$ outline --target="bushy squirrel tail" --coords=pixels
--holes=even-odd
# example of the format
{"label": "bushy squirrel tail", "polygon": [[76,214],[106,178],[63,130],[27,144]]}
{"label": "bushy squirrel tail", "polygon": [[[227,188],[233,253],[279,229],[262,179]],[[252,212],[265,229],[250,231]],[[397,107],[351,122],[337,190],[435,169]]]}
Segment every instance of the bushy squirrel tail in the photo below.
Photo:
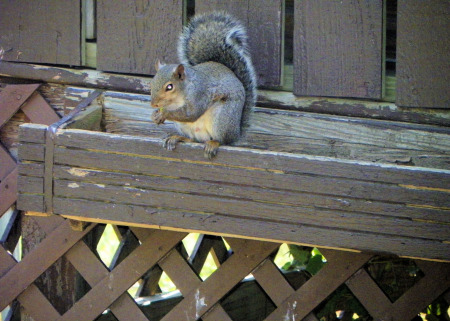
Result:
{"label": "bushy squirrel tail", "polygon": [[231,69],[242,83],[245,89],[246,96],[241,123],[241,129],[243,133],[249,127],[249,119],[256,102],[256,76],[251,59],[247,42],[247,34],[245,29],[240,22],[230,15],[222,12],[213,12],[208,14],[196,15],[184,29],[180,37],[178,45],[178,54],[181,63],[186,65],[191,66],[210,61],[221,63]]}

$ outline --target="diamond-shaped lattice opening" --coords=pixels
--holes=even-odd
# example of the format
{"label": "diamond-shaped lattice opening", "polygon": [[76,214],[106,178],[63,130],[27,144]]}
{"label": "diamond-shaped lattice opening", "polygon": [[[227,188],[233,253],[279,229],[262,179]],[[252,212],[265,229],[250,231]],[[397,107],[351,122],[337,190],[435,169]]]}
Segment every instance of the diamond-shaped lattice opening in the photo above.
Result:
{"label": "diamond-shaped lattice opening", "polygon": [[274,259],[274,262],[286,278],[293,288],[297,290],[299,288],[310,278],[322,269],[327,264],[326,259],[317,248],[302,246],[282,244],[279,249]]}
{"label": "diamond-shaped lattice opening", "polygon": [[183,300],[183,297],[179,291],[174,291],[169,293],[159,294],[149,297],[142,297],[135,300],[141,310],[149,320],[155,321],[159,321],[179,303]]}
{"label": "diamond-shaped lattice opening", "polygon": [[366,269],[377,284],[391,301],[394,302],[404,294],[408,290],[416,284],[424,275],[422,271],[418,267],[413,260],[399,258],[378,256],[369,261],[366,266]]}
{"label": "diamond-shaped lattice opening", "polygon": [[96,321],[119,321],[114,315],[111,311],[111,310],[108,309],[105,311],[99,316],[94,320]]}
{"label": "diamond-shaped lattice opening", "polygon": [[374,320],[359,301],[348,288],[346,285],[342,285],[318,306],[314,311],[316,317],[322,321],[354,320],[355,321],[369,321]]}
{"label": "diamond-shaped lattice opening", "polygon": [[105,266],[110,267],[114,260],[117,252],[120,246],[122,237],[117,229],[112,224],[107,224],[99,241],[96,248],[98,254],[100,258],[105,265]]}
{"label": "diamond-shaped lattice opening", "polygon": [[[61,257],[49,268],[34,281],[34,283],[53,306],[60,314],[64,314],[66,312],[80,299],[88,292],[92,289],[81,275],[65,257]],[[71,295],[76,292],[75,296]]]}
{"label": "diamond-shaped lattice opening", "polygon": [[0,311],[0,320],[20,320],[20,309],[19,305],[17,301],[13,301],[13,303],[5,308],[3,311]]}
{"label": "diamond-shaped lattice opening", "polygon": [[183,299],[183,296],[166,273],[157,264],[143,275],[141,279],[136,282],[127,292],[134,298],[137,305],[150,320],[160,320],[174,307]]}
{"label": "diamond-shaped lattice opening", "polygon": [[183,245],[186,250],[188,261],[194,271],[200,276],[202,280],[205,280],[213,274],[231,255],[232,251],[226,241],[222,238],[218,236],[206,235],[191,233],[183,241]]}
{"label": "diamond-shaped lattice opening", "polygon": [[241,282],[220,301],[223,308],[228,314],[233,321],[248,320],[254,320],[256,321],[263,320],[276,309],[275,305],[264,291],[254,279],[253,277],[248,277],[243,281]]}
{"label": "diamond-shaped lattice opening", "polygon": [[204,281],[212,275],[218,268],[218,267],[213,257],[213,250],[211,250],[208,254],[208,255],[202,268],[202,269],[199,274],[200,278]]}
{"label": "diamond-shaped lattice opening", "polygon": [[423,320],[449,320],[450,318],[450,305],[445,298],[446,294],[443,294],[423,310],[421,311],[420,316]]}

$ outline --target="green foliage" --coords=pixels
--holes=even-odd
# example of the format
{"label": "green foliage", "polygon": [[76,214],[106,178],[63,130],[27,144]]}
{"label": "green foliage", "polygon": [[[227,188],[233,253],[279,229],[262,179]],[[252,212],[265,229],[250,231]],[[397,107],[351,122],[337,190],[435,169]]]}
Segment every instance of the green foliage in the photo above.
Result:
{"label": "green foliage", "polygon": [[312,249],[308,247],[299,246],[295,245],[289,245],[289,253],[292,258],[292,260],[285,263],[282,267],[283,270],[290,271],[295,270],[299,271],[300,270],[307,271],[309,274],[314,275],[326,264],[326,262],[322,254],[316,249]]}

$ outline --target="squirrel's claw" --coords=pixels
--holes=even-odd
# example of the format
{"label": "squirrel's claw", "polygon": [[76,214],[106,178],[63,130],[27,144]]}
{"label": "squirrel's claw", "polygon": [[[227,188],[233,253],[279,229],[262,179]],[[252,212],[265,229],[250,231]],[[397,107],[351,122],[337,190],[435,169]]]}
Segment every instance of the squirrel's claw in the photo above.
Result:
{"label": "squirrel's claw", "polygon": [[189,142],[193,141],[186,137],[177,135],[173,135],[168,137],[163,141],[163,147],[167,149],[168,150],[173,150],[175,149],[178,142]]}
{"label": "squirrel's claw", "polygon": [[163,143],[163,147],[167,149],[168,150],[174,150],[176,147],[176,145],[178,142],[179,141],[176,136],[171,136],[167,138],[166,138]]}
{"label": "squirrel's claw", "polygon": [[218,149],[220,145],[221,144],[217,141],[211,140],[212,141],[208,141],[205,143],[204,152],[204,156],[210,160],[217,155]]}

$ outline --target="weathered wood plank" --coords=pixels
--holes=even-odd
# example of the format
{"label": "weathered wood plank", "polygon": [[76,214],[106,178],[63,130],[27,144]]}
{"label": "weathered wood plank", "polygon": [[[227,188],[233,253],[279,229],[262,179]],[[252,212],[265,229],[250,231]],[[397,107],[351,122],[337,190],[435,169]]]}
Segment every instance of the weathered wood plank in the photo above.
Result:
{"label": "weathered wood plank", "polygon": [[43,177],[44,173],[44,168],[43,163],[26,163],[22,162],[18,164],[18,171],[19,175],[26,176],[39,177]]}
{"label": "weathered wood plank", "polygon": [[[296,97],[292,93],[266,90],[258,90],[258,106],[273,108],[289,109],[345,116],[350,116],[426,124],[449,126],[450,121],[449,114],[442,109],[416,108],[408,110],[397,106],[393,103],[362,100],[316,97]],[[29,64],[20,64],[4,61],[0,65],[0,76],[30,79],[45,82],[50,82],[52,87],[56,84],[70,84],[74,86],[81,86],[95,88],[105,88],[111,90],[122,91],[133,93],[148,94],[150,78],[142,76],[132,76],[121,74],[112,74],[94,70],[71,69],[52,66],[41,66]]]}
{"label": "weathered wood plank", "polygon": [[80,65],[81,59],[80,43],[81,21],[80,3],[78,0],[62,1],[47,0],[38,2],[20,0],[0,2],[0,46],[4,51],[2,59],[11,61],[32,62],[71,65]]}
{"label": "weathered wood plank", "polygon": [[20,142],[32,143],[39,144],[43,144],[45,143],[45,139],[47,127],[41,124],[23,124],[25,125],[19,127],[19,130]]}
{"label": "weathered wood plank", "polygon": [[[155,74],[154,66],[156,59],[169,63],[176,63],[178,60],[176,56],[176,45],[179,34],[182,30],[183,8],[183,1],[177,0],[168,2],[159,0],[150,2],[141,0],[137,1],[121,1],[117,3],[102,0],[97,2],[97,68],[101,70],[130,73],[145,74]],[[112,15],[116,18],[111,19]]]}
{"label": "weathered wood plank", "polygon": [[[243,147],[348,159],[356,159],[374,162],[387,163],[395,163],[436,168],[448,168],[450,143],[448,128],[390,122],[373,121],[361,119],[352,119],[306,113],[279,111],[272,109],[256,108],[249,131],[245,140],[235,144]],[[148,106],[148,97],[141,95],[126,95],[118,93],[107,93],[104,100],[105,112],[105,128],[107,132],[146,136],[152,136],[162,138],[175,131],[172,125],[156,126],[149,121],[152,111]]]}
{"label": "weathered wood plank", "polygon": [[94,149],[113,152],[150,156],[155,157],[189,159],[200,164],[225,165],[231,167],[250,168],[261,168],[281,173],[285,171],[327,176],[344,177],[350,179],[361,179],[365,181],[374,181],[390,183],[443,188],[450,188],[450,180],[446,179],[450,174],[447,170],[437,170],[412,167],[378,164],[361,161],[354,161],[294,154],[244,149],[235,147],[223,147],[224,153],[220,153],[215,162],[206,162],[199,150],[203,148],[201,144],[181,144],[175,151],[169,152],[162,148],[160,139],[114,135],[104,133],[73,131],[60,132],[56,138],[56,143],[62,146],[90,149]]}
{"label": "weathered wood plank", "polygon": [[296,23],[294,27],[294,94],[301,95],[351,97],[371,98],[380,99],[382,94],[382,37],[383,33],[382,20],[383,1],[356,1],[303,0],[296,3],[294,8]]}
{"label": "weathered wood plank", "polygon": [[342,116],[348,116],[406,122],[413,123],[439,125],[444,126],[448,126],[450,122],[450,115],[443,110],[436,109],[432,111],[431,110],[415,108],[405,111],[405,109],[397,106],[394,103],[364,100],[317,97],[297,97],[291,92],[260,90],[258,92],[258,106],[270,108],[278,108],[311,112],[323,114],[330,114]]}
{"label": "weathered wood plank", "polygon": [[27,211],[31,209],[32,209],[31,212],[45,213],[44,202],[44,195],[24,194],[20,193],[17,198],[17,209]]}
{"label": "weathered wood plank", "polygon": [[18,192],[24,194],[43,194],[44,192],[44,179],[41,177],[25,176],[21,175],[17,178],[18,180]]}
{"label": "weathered wood plank", "polygon": [[[450,219],[445,210],[421,207],[416,207],[400,204],[372,201],[342,197],[293,192],[286,190],[277,190],[250,186],[234,185],[169,177],[151,176],[95,170],[64,166],[56,166],[54,170],[54,178],[72,181],[72,187],[80,183],[91,183],[98,187],[109,188],[121,188],[150,189],[170,192],[191,194],[194,190],[196,195],[208,195],[276,204],[282,204],[290,206],[311,207],[320,209],[337,210],[388,216],[392,218],[406,218],[414,220],[420,220],[449,223]],[[42,193],[42,182],[43,170],[37,178],[34,173],[35,169],[31,168],[30,172],[22,169],[19,186],[21,193]],[[27,165],[33,164],[20,164],[19,171]]]}
{"label": "weathered wood plank", "polygon": [[245,0],[219,1],[203,0],[195,1],[195,8],[196,14],[201,13],[210,12],[214,10],[223,10],[233,15],[241,21],[248,30],[248,38],[251,54],[258,80],[259,86],[281,86],[283,81],[284,49],[283,19],[284,13],[283,1],[263,0],[259,1]]}
{"label": "weathered wood plank", "polygon": [[[408,177],[403,181],[391,184],[336,177],[318,176],[311,176],[301,173],[281,173],[263,168],[243,168],[227,167],[220,164],[216,165],[179,161],[175,159],[161,159],[150,157],[137,157],[133,156],[67,149],[57,147],[55,151],[55,162],[64,165],[113,170],[150,175],[158,175],[211,181],[223,183],[241,184],[276,189],[285,189],[295,191],[340,196],[378,201],[389,201],[419,206],[449,207],[448,190],[440,188],[431,189],[420,186],[426,186],[429,182],[425,180],[418,186],[409,186],[407,182]],[[129,164],[125,171],[124,164]],[[247,157],[246,152],[241,157]],[[446,179],[443,174],[440,179]],[[441,180],[440,184],[447,184]],[[381,176],[383,171],[379,170]],[[335,166],[337,171],[339,166]],[[423,174],[418,171],[418,175]],[[413,179],[421,178],[420,176]]]}
{"label": "weathered wood plank", "polygon": [[419,1],[398,0],[397,53],[397,96],[396,103],[400,106],[413,107],[450,108],[450,92],[448,84],[450,83],[450,63],[448,57],[450,50],[450,2],[435,0],[425,2]]}
{"label": "weathered wood plank", "polygon": [[415,237],[421,237],[429,239],[447,240],[450,229],[448,225],[436,223],[417,221],[413,221],[386,216],[369,215],[343,211],[333,211],[294,206],[287,206],[283,204],[254,202],[245,200],[233,199],[227,199],[218,197],[189,194],[181,194],[152,190],[146,190],[130,187],[106,187],[100,184],[91,184],[57,180],[54,185],[56,197],[62,197],[70,199],[86,199],[95,201],[110,202],[118,204],[125,204],[183,210],[193,212],[215,213],[220,215],[241,217],[255,220],[263,219],[295,224],[304,224],[316,226],[324,226],[359,231],[376,233],[381,231],[386,234]]}
{"label": "weathered wood plank", "polygon": [[418,257],[437,260],[445,260],[450,261],[450,245],[444,242],[418,238],[402,237],[394,235],[385,235],[327,228],[304,225],[297,225],[272,221],[251,220],[240,217],[225,216],[208,213],[191,213],[184,211],[177,211],[137,206],[61,198],[56,197],[54,212],[65,216],[93,222],[109,222],[113,224],[174,230],[193,231],[215,235],[229,235],[237,237],[267,240],[320,247],[324,247],[386,253],[387,252],[405,257]]}

